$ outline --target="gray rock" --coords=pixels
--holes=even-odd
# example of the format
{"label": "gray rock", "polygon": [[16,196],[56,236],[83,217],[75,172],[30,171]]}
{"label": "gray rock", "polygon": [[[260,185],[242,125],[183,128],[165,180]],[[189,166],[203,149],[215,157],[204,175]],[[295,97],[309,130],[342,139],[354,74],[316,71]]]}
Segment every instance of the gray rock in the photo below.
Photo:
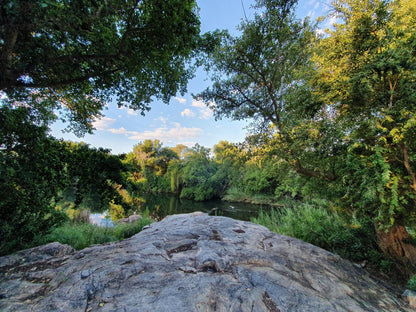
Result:
{"label": "gray rock", "polygon": [[408,289],[406,289],[403,294],[402,296],[409,304],[409,306],[416,309],[416,292]]}
{"label": "gray rock", "polygon": [[[56,256],[34,256],[33,261],[29,258],[22,262],[23,254],[0,258],[0,311],[6,311],[225,311],[269,311],[273,312],[296,311],[411,311],[404,301],[382,283],[372,278],[361,268],[333,254],[301,241],[273,233],[261,226],[224,217],[214,217],[199,213],[168,217],[129,239],[120,242],[89,247],[82,251],[83,256],[68,250]],[[25,253],[37,254],[34,250]]]}
{"label": "gray rock", "polygon": [[128,216],[130,217],[120,219],[118,222],[122,224],[131,223],[137,222],[140,218],[141,219],[143,218],[139,215],[134,214],[132,215]]}

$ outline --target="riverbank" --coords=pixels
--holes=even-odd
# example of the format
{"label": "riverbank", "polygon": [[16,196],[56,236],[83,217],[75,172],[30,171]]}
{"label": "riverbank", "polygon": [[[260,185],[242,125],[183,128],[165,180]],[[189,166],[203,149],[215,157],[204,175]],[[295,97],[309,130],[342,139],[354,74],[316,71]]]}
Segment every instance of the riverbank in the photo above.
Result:
{"label": "riverbank", "polygon": [[226,195],[223,196],[221,200],[228,202],[241,203],[245,203],[257,205],[262,205],[269,206],[277,208],[278,207],[283,207],[289,202],[293,202],[295,199],[290,199],[282,198],[278,199],[272,195],[258,194],[252,195],[236,190],[229,190]]}

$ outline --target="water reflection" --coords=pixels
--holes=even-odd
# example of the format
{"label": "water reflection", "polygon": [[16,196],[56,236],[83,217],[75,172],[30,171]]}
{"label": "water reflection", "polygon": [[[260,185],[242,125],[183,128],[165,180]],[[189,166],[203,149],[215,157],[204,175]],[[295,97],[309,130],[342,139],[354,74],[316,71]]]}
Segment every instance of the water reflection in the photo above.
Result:
{"label": "water reflection", "polygon": [[[136,212],[140,214],[148,208],[151,217],[155,220],[158,221],[169,215],[194,212],[199,211],[212,215],[229,217],[240,220],[247,221],[254,217],[257,217],[261,208],[267,209],[271,207],[267,205],[257,205],[245,203],[231,203],[218,200],[214,201],[198,202],[190,200],[178,199],[180,198],[167,194],[147,194],[141,197],[146,201],[141,210]],[[111,218],[107,217],[107,212],[101,213],[90,213],[90,223],[102,226],[110,227],[114,225]]]}
{"label": "water reflection", "polygon": [[[195,202],[195,201],[180,199],[174,196],[166,194],[147,194],[143,197],[146,201],[142,209],[148,209],[152,217],[158,220],[162,219],[168,215],[193,212],[198,211],[209,213],[211,215],[224,216],[246,221],[248,221],[253,217],[257,217],[262,206],[244,203],[234,203],[219,201]],[[265,208],[269,208],[269,206],[264,206]]]}
{"label": "water reflection", "polygon": [[92,225],[93,224],[100,226],[109,227],[113,227],[114,225],[111,219],[111,218],[108,217],[107,212],[103,212],[105,213],[90,213],[89,221]]}

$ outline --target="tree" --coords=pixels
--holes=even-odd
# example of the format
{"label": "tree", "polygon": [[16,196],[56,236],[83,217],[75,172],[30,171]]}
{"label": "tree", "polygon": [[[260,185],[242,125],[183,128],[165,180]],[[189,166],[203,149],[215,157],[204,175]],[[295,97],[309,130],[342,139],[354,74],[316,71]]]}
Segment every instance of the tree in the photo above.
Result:
{"label": "tree", "polygon": [[192,148],[189,148],[185,151],[184,155],[185,161],[198,160],[205,161],[209,161],[210,159],[210,149],[200,145],[197,142]]}
{"label": "tree", "polygon": [[197,201],[202,201],[214,198],[218,198],[225,189],[225,188],[228,183],[223,175],[219,174],[219,165],[210,158],[210,149],[199,145],[200,144],[195,144],[195,146],[188,150],[185,154],[185,158],[183,162],[182,173],[182,177],[183,187],[180,196],[183,198],[193,199]]}
{"label": "tree", "polygon": [[66,219],[63,213],[55,209],[55,204],[59,199],[58,191],[65,187],[69,181],[67,169],[61,158],[66,152],[63,145],[58,141],[48,136],[46,132],[46,126],[37,124],[36,116],[30,114],[28,108],[22,107],[11,109],[4,105],[0,110],[0,228],[0,235],[2,239],[0,243],[0,254],[2,255],[19,249],[31,247],[32,240],[37,236],[45,234],[54,226],[62,223]]}
{"label": "tree", "polygon": [[91,121],[98,116],[106,101],[115,98],[119,106],[124,106],[144,112],[150,109],[149,105],[154,97],[166,102],[178,92],[184,92],[187,80],[192,76],[192,67],[187,65],[188,61],[200,45],[199,28],[200,24],[195,0],[127,0],[95,1],[87,0],[65,1],[47,0],[8,0],[1,3],[0,42],[0,91],[4,92],[10,101],[22,101],[41,110],[66,109],[67,113],[63,118],[70,122],[69,129],[81,133],[92,130]]}
{"label": "tree", "polygon": [[308,60],[307,47],[311,39],[311,27],[306,20],[302,22],[295,20],[292,11],[296,1],[287,0],[279,1],[257,1],[257,8],[265,6],[265,10],[261,15],[256,14],[253,21],[244,21],[240,26],[242,36],[234,38],[225,32],[221,45],[208,57],[208,67],[213,74],[214,85],[198,95],[208,105],[215,103],[213,107],[216,117],[231,117],[235,119],[258,118],[266,122],[266,128],[270,123],[279,128],[284,121],[285,115],[291,104],[286,101],[286,94],[294,91],[299,83],[296,73]]}
{"label": "tree", "polygon": [[61,142],[66,152],[67,153],[61,155],[60,159],[66,166],[70,181],[67,185],[75,191],[75,205],[79,205],[83,202],[92,201],[94,202],[86,206],[90,209],[95,209],[99,211],[103,211],[108,207],[108,203],[118,197],[117,192],[112,185],[122,183],[122,172],[124,168],[119,158],[110,154],[110,151],[102,148],[92,148],[83,143]]}
{"label": "tree", "polygon": [[333,9],[339,21],[318,44],[314,58],[317,70],[313,85],[323,102],[335,112],[336,121],[344,127],[343,144],[348,147],[343,174],[345,192],[343,198],[355,210],[374,218],[380,246],[385,253],[399,260],[406,260],[416,267],[416,250],[405,227],[414,223],[415,218],[416,192],[416,147],[414,138],[416,133],[416,98],[413,88],[416,78],[416,57],[414,51],[416,44],[416,3],[412,1],[387,1],[383,0],[363,1],[340,0],[333,3]]}
{"label": "tree", "polygon": [[295,18],[293,11],[297,2],[292,0],[267,0],[257,2],[257,8],[262,10],[261,14],[256,14],[252,21],[246,20],[240,26],[243,35],[234,38],[225,32],[221,44],[209,56],[207,60],[207,66],[212,74],[213,86],[196,95],[213,109],[217,118],[230,117],[237,120],[251,118],[259,122],[257,132],[278,135],[282,144],[286,145],[286,150],[280,156],[287,158],[300,173],[312,176],[323,176],[329,179],[334,179],[332,172],[320,172],[315,164],[307,161],[292,148],[292,130],[296,127],[302,128],[303,120],[309,120],[319,107],[307,84],[305,74],[310,68],[310,47],[315,39],[314,28],[307,19],[302,21]]}
{"label": "tree", "polygon": [[179,158],[175,151],[173,149],[166,147],[162,147],[162,143],[156,139],[154,140],[146,140],[135,145],[132,152],[127,154],[124,162],[129,168],[126,179],[130,187],[130,192],[138,192],[140,193],[148,191],[164,191],[168,192],[170,189],[170,178],[166,176],[170,165]]}
{"label": "tree", "polygon": [[265,10],[262,15],[256,15],[253,21],[245,21],[241,27],[242,35],[236,39],[226,35],[221,45],[211,56],[209,65],[214,71],[214,86],[198,95],[208,104],[212,103],[218,117],[230,116],[236,119],[252,117],[265,119],[268,123],[259,129],[259,138],[279,160],[283,159],[298,173],[308,178],[306,188],[335,201],[345,212],[374,220],[380,248],[387,254],[399,260],[406,260],[416,267],[416,249],[404,226],[414,224],[416,196],[415,115],[416,99],[413,87],[416,80],[416,62],[414,50],[416,39],[416,9],[414,1],[354,0],[333,1],[333,11],[339,22],[321,38],[316,38],[307,23],[296,21],[291,13],[296,1],[264,0],[256,3]]}
{"label": "tree", "polygon": [[171,148],[178,156],[180,160],[181,159],[184,157],[184,152],[189,148],[185,145],[181,144],[177,144],[175,147]]}

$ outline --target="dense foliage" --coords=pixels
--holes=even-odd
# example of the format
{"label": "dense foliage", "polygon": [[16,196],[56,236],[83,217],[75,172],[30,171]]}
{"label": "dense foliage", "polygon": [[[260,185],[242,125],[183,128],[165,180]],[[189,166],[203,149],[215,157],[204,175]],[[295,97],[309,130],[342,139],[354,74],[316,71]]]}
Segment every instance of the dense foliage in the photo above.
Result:
{"label": "dense foliage", "polygon": [[35,117],[30,115],[26,108],[9,109],[8,107],[0,107],[0,145],[0,234],[2,238],[0,245],[0,254],[29,245],[35,235],[47,232],[52,226],[62,223],[65,219],[65,215],[54,209],[54,205],[58,191],[63,188],[68,179],[65,163],[59,160],[65,148],[57,141],[47,136],[45,126],[36,124]]}
{"label": "dense foliage", "polygon": [[2,239],[0,246],[0,253],[29,246],[34,238],[49,232],[54,227],[66,221],[72,209],[78,209],[83,205],[90,209],[101,209],[108,206],[108,200],[119,199],[119,195],[110,183],[121,182],[121,175],[122,165],[119,159],[115,156],[110,155],[108,150],[90,148],[87,145],[58,141],[47,134],[47,129],[28,108],[23,107],[11,108],[6,105],[0,108],[0,142],[2,142],[0,152],[0,228]]}
{"label": "dense foliage", "polygon": [[192,68],[189,64],[189,60],[199,48],[202,41],[199,36],[199,18],[195,0],[144,1],[132,0],[91,1],[87,0],[66,1],[26,0],[8,0],[1,2],[0,41],[0,88],[10,100],[24,101],[33,107],[41,105],[43,109],[59,109],[64,111],[63,118],[70,122],[69,129],[81,133],[91,130],[91,121],[98,116],[106,101],[116,99],[119,106],[125,106],[145,112],[151,109],[149,105],[154,97],[168,102],[171,97],[185,90],[187,81],[192,75]]}
{"label": "dense foliage", "polygon": [[[297,1],[285,0],[257,1],[261,14],[256,15],[252,21],[245,21],[240,26],[242,34],[234,38],[226,34],[220,46],[210,54],[207,63],[214,80],[214,85],[198,95],[207,105],[213,106],[218,117],[226,116],[238,119],[253,117],[263,122],[263,127],[257,127],[257,140],[278,166],[286,165],[286,174],[292,178],[291,184],[301,183],[297,191],[300,195],[319,196],[334,201],[342,213],[373,219],[381,249],[398,260],[406,259],[416,267],[416,245],[406,231],[405,226],[414,226],[416,197],[415,115],[416,101],[414,86],[416,79],[415,55],[416,5],[414,1],[391,1],[381,0],[369,1],[340,0],[332,2],[332,10],[338,21],[319,36],[307,20],[297,20],[293,13]],[[283,183],[279,190],[296,191],[293,186]],[[267,179],[262,179],[262,186],[266,186]]]}
{"label": "dense foliage", "polygon": [[276,210],[272,210],[267,212],[261,211],[258,217],[252,221],[263,225],[276,232],[300,239],[335,253],[343,257],[357,262],[370,261],[372,266],[381,267],[379,262],[381,255],[378,249],[375,237],[374,228],[367,225],[372,220],[364,220],[351,222],[345,219],[335,211],[324,201],[315,201],[316,202],[302,203],[298,203],[294,202]]}
{"label": "dense foliage", "polygon": [[193,74],[194,66],[189,62],[200,50],[210,46],[206,43],[213,39],[212,35],[199,36],[200,23],[195,0],[143,1],[89,1],[9,0],[0,2],[0,17],[0,180],[1,254],[29,246],[35,237],[46,233],[64,221],[68,215],[73,219],[79,218],[81,209],[100,209],[110,206],[122,217],[126,209],[138,205],[122,187],[122,165],[117,157],[110,156],[108,151],[91,149],[87,146],[57,141],[48,135],[48,125],[58,117],[67,122],[68,129],[78,135],[92,131],[92,121],[101,115],[101,111],[109,100],[116,101],[118,105],[145,112],[154,98],[168,102],[170,97],[185,91],[187,81]]}

